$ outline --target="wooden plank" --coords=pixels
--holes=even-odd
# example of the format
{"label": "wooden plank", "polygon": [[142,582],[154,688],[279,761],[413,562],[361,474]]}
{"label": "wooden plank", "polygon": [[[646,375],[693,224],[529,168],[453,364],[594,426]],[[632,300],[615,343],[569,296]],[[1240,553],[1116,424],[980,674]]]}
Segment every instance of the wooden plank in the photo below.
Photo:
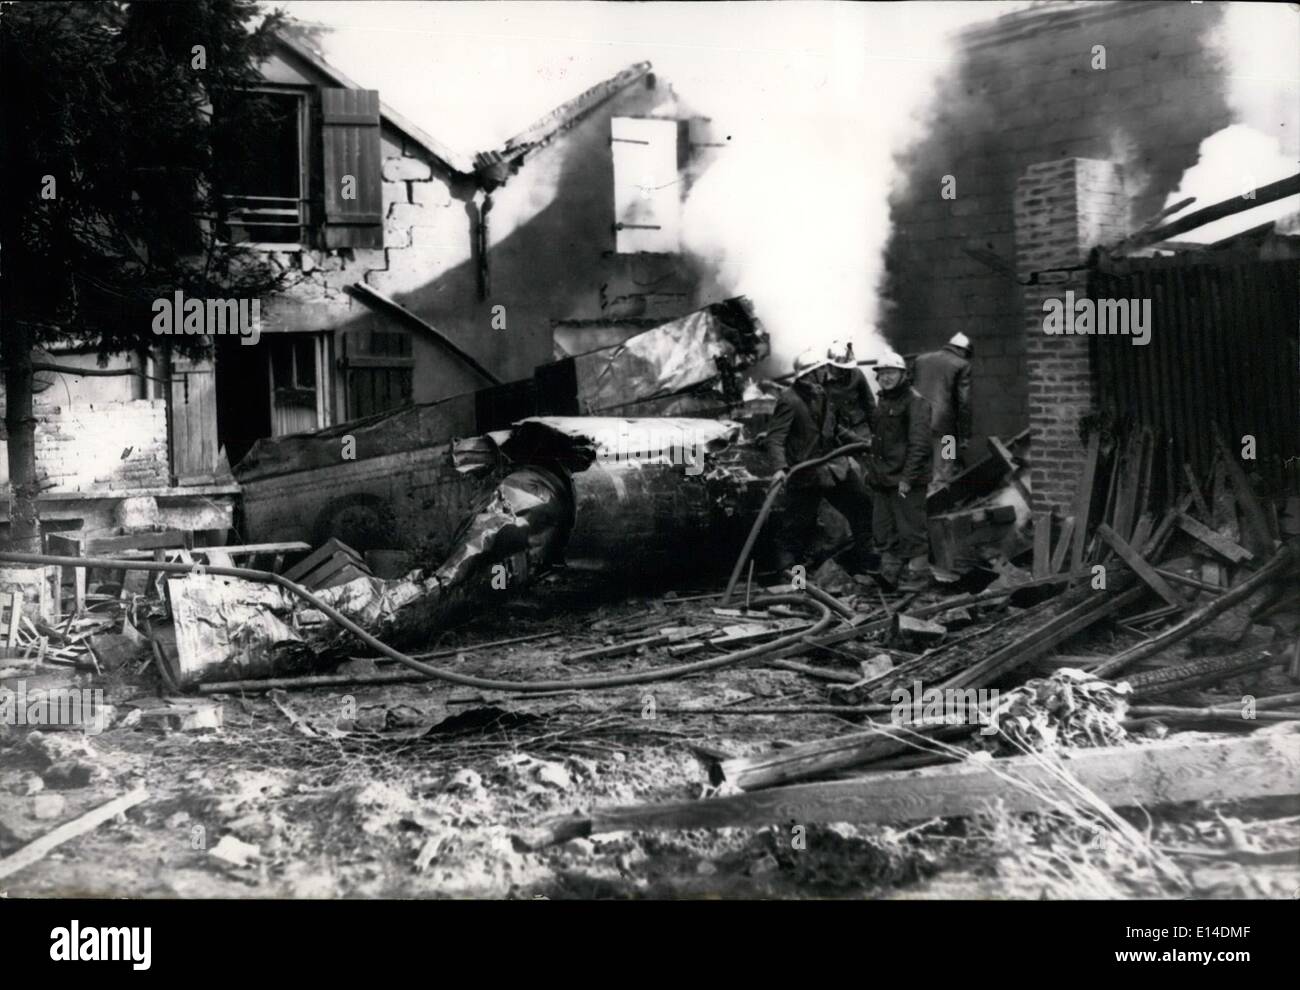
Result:
{"label": "wooden plank", "polygon": [[911,733],[904,733],[896,726],[889,726],[889,732],[873,729],[770,751],[750,757],[738,757],[720,762],[715,769],[722,780],[743,790],[753,790],[815,777],[836,770],[859,766],[916,749],[918,743],[924,745],[922,736],[928,739],[948,739],[970,734],[980,728],[973,715],[968,723],[949,726],[918,727]]}
{"label": "wooden plank", "polygon": [[1051,574],[1050,563],[1052,512],[1044,511],[1035,511],[1033,515],[1033,557],[1032,572],[1034,578],[1041,578]]}
{"label": "wooden plank", "polygon": [[1222,590],[1226,587],[1225,578],[1225,566],[1215,561],[1207,559],[1201,562],[1201,578],[1204,583],[1215,586]]}
{"label": "wooden plank", "polygon": [[1233,541],[1217,533],[1197,520],[1183,513],[1178,518],[1177,525],[1185,532],[1229,561],[1235,563],[1254,560],[1254,556],[1251,552]]}
{"label": "wooden plank", "polygon": [[0,880],[38,862],[59,846],[89,832],[111,819],[148,799],[148,790],[142,786],[62,825],[24,846],[11,855],[0,861]]}
{"label": "wooden plank", "polygon": [[1075,540],[1070,564],[1071,571],[1077,571],[1081,568],[1087,537],[1090,510],[1098,460],[1100,437],[1095,431],[1089,439],[1084,468],[1072,515],[1076,519]]}
{"label": "wooden plank", "polygon": [[1179,665],[1161,667],[1125,678],[1131,687],[1133,699],[1157,696],[1161,694],[1214,684],[1232,677],[1285,663],[1285,659],[1279,651],[1264,647],[1253,647],[1222,656],[1199,658]]}
{"label": "wooden plank", "polygon": [[314,551],[283,575],[287,580],[296,581],[309,573],[322,563],[332,558],[337,551],[343,551],[355,559],[357,563],[363,563],[361,556],[354,550],[336,538],[330,538]]}
{"label": "wooden plank", "polygon": [[1182,233],[1196,229],[1217,220],[1300,192],[1300,173],[1257,188],[1244,195],[1234,195],[1220,202],[1201,208],[1167,224],[1133,235],[1117,246],[1116,253],[1125,253],[1175,237]]}
{"label": "wooden plank", "polygon": [[7,644],[10,649],[17,647],[17,637],[20,626],[22,612],[23,598],[21,592],[15,591],[9,593],[10,605],[10,612],[7,630]]}
{"label": "wooden plank", "polygon": [[[52,533],[45,536],[47,553],[58,556],[83,556],[83,539]],[[87,575],[85,567],[73,567],[74,594],[73,613],[76,614],[84,610],[85,604]],[[60,585],[59,595],[63,594]]]}
{"label": "wooden plank", "polygon": [[92,537],[85,540],[86,556],[110,556],[121,550],[151,550],[157,548],[192,547],[193,535],[190,531],[170,530],[155,532],[144,532],[112,537]]}
{"label": "wooden plank", "polygon": [[1101,593],[1050,619],[1019,641],[1011,643],[957,674],[944,683],[945,688],[984,687],[1018,667],[1036,660],[1064,641],[1140,600],[1147,592],[1140,584],[1119,594]]}
{"label": "wooden plank", "polygon": [[1213,519],[1212,513],[1201,491],[1201,485],[1196,477],[1190,464],[1184,461],[1183,468],[1185,477],[1189,487],[1189,492],[1192,497],[1197,511],[1203,519]]}
{"label": "wooden plank", "polygon": [[312,590],[325,590],[342,585],[362,577],[372,577],[371,573],[368,568],[358,567],[354,562],[348,561],[345,566],[335,571],[326,579],[319,579],[313,574],[307,586]]}
{"label": "wooden plank", "polygon": [[1095,671],[1098,676],[1113,677],[1132,664],[1155,654],[1210,622],[1223,611],[1248,598],[1258,589],[1284,575],[1295,563],[1296,553],[1289,544],[1284,544],[1262,568],[1240,584],[1197,609],[1177,624],[1146,643],[1139,644],[1110,658]]}
{"label": "wooden plank", "polygon": [[1246,524],[1246,542],[1255,554],[1271,552],[1274,547],[1266,515],[1243,469],[1227,446],[1221,435],[1216,429],[1215,439],[1239,506]]}
{"label": "wooden plank", "polygon": [[304,552],[308,552],[312,550],[311,544],[301,541],[283,541],[263,543],[226,545],[218,547],[199,547],[193,548],[195,553],[205,553],[209,551],[221,551],[236,559],[262,554]]}
{"label": "wooden plank", "polygon": [[1126,542],[1130,540],[1138,492],[1143,448],[1140,434],[1126,442],[1123,456],[1117,464],[1119,474],[1110,528]]}
{"label": "wooden plank", "polygon": [[1182,496],[1175,505],[1167,511],[1146,545],[1140,547],[1139,551],[1144,558],[1150,559],[1158,557],[1163,550],[1166,542],[1174,528],[1179,514],[1185,512],[1190,507],[1192,500],[1191,494],[1187,493]]}
{"label": "wooden plank", "polygon": [[[1145,462],[1143,466],[1136,512],[1139,522],[1143,516],[1149,513],[1152,494],[1154,470],[1156,460],[1160,449],[1155,432],[1149,428],[1145,428],[1143,434],[1144,441],[1143,452]],[[1129,541],[1140,548],[1142,541],[1132,537]]]}
{"label": "wooden plank", "polygon": [[1152,515],[1148,512],[1144,512],[1140,517],[1134,527],[1131,539],[1128,543],[1136,549],[1144,547],[1150,538],[1154,522]]}
{"label": "wooden plank", "polygon": [[1103,522],[1097,528],[1097,532],[1101,539],[1117,553],[1120,557],[1138,576],[1146,584],[1169,604],[1182,608],[1186,606],[1186,600],[1181,596],[1124,540]]}
{"label": "wooden plank", "polygon": [[990,493],[1000,486],[1007,473],[1016,468],[1015,459],[1008,449],[1029,438],[1030,430],[1024,430],[1005,444],[1000,441],[992,442],[998,438],[990,438],[989,447],[991,454],[962,472],[949,484],[928,496],[926,500],[927,512],[932,515],[947,512],[966,500]]}
{"label": "wooden plank", "polygon": [[368,569],[354,558],[343,552],[336,552],[331,559],[298,580],[307,589],[323,589],[329,586],[336,576],[349,568],[357,571],[347,579],[369,573]]}
{"label": "wooden plank", "polygon": [[205,483],[206,479],[215,479],[219,472],[215,369],[212,359],[206,355],[191,359],[172,350],[170,357],[170,377],[172,382],[168,401],[170,472],[178,485]]}
{"label": "wooden plank", "polygon": [[1051,559],[1049,567],[1051,574],[1059,574],[1065,564],[1066,558],[1070,551],[1075,527],[1075,515],[1069,515],[1064,518],[1056,547]]}
{"label": "wooden plank", "polygon": [[1226,469],[1221,456],[1216,456],[1213,472],[1212,503],[1212,516],[1210,521],[1213,529],[1235,542],[1240,542],[1240,530],[1238,522],[1235,501],[1230,490]]}
{"label": "wooden plank", "polygon": [[930,539],[930,544],[938,567],[946,571],[955,572],[957,564],[957,539],[951,517],[942,515],[931,515],[927,523]]}
{"label": "wooden plank", "polygon": [[1143,807],[1290,795],[1300,792],[1300,733],[1289,723],[1245,736],[1163,740],[1146,745],[1072,750],[1068,760],[1057,762],[1029,756],[869,774],[848,780],[803,784],[705,800],[597,809],[589,815],[553,819],[516,837],[531,849],[591,834],[628,830],[751,827],[779,823],[896,823],[968,816],[988,810],[999,802],[1011,813],[1051,810],[1057,802],[1087,806],[1087,798],[1062,780],[1071,778],[1110,807]]}
{"label": "wooden plank", "polygon": [[202,558],[209,564],[215,566],[232,567],[236,566],[234,558],[229,554],[220,548],[202,548],[194,550],[194,555]]}

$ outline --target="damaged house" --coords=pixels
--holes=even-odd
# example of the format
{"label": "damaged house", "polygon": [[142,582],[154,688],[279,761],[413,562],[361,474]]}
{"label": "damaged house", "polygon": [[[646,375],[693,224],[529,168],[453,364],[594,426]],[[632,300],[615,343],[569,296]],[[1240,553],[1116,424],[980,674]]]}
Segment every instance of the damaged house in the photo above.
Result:
{"label": "damaged house", "polygon": [[[40,511],[47,530],[92,533],[157,527],[207,532],[217,542],[236,520],[237,485],[231,471],[258,441],[370,418],[408,405],[437,403],[438,440],[494,428],[535,410],[531,380],[537,366],[604,347],[692,312],[711,300],[708,273],[680,251],[681,196],[723,145],[709,121],[690,112],[646,63],[635,64],[557,107],[500,146],[474,154],[450,149],[344,75],[296,38],[282,33],[256,92],[274,107],[252,157],[228,161],[226,237],[268,253],[285,274],[283,288],[261,302],[261,335],[254,347],[235,337],[216,337],[211,357],[192,361],[169,356],[163,336],[150,352],[113,357],[105,370],[127,372],[121,377],[37,376],[38,466],[45,479]],[[96,368],[94,356],[58,354],[59,363]]]}

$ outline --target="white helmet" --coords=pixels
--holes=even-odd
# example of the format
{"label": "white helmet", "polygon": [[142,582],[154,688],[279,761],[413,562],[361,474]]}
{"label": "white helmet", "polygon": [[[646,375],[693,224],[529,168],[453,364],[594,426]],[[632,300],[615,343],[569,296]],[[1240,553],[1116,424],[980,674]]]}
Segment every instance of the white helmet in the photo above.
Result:
{"label": "white helmet", "polygon": [[795,380],[797,380],[827,365],[827,361],[823,358],[818,356],[813,349],[807,349],[795,357],[793,367]]}
{"label": "white helmet", "polygon": [[964,333],[958,332],[952,337],[948,343],[955,346],[960,347],[968,351],[972,349],[970,340]]}
{"label": "white helmet", "polygon": [[903,358],[895,352],[891,350],[886,352],[878,358],[874,369],[877,374],[883,370],[892,369],[906,372],[906,364]]}
{"label": "white helmet", "polygon": [[857,363],[852,342],[833,340],[827,350],[826,358],[831,365],[843,369],[852,369],[857,367]]}

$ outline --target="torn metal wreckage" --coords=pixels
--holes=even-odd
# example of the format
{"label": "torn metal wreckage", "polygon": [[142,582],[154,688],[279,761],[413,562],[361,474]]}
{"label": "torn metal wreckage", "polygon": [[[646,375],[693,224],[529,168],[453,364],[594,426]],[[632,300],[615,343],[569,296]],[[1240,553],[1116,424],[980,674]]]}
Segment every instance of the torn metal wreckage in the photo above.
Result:
{"label": "torn metal wreckage", "polygon": [[[522,421],[516,428],[453,444],[452,459],[457,470],[471,476],[499,478],[475,503],[458,528],[451,551],[437,567],[417,568],[402,578],[388,580],[366,575],[318,592],[320,598],[391,646],[419,648],[468,610],[488,604],[499,592],[519,590],[559,563],[614,568],[646,575],[682,574],[710,558],[718,547],[739,546],[769,483],[759,451],[741,444],[742,427],[731,422],[680,418],[640,419],[538,417]],[[359,651],[363,646],[308,603],[284,589],[210,574],[172,577],[167,588],[177,622],[175,677],[179,684],[325,671]]]}

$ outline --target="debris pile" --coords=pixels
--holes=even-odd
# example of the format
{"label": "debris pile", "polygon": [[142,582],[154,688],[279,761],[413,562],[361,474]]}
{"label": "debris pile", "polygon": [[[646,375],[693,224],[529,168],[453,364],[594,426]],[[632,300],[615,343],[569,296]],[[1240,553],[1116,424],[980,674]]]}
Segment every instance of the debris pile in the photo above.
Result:
{"label": "debris pile", "polygon": [[[370,573],[364,556],[339,540],[278,553],[269,571],[234,567],[197,548],[131,559],[3,554],[3,560],[109,574],[117,564],[146,573],[142,591],[92,581],[83,610],[56,624],[30,622],[47,639],[45,656],[9,658],[12,671],[84,668],[92,683],[118,685],[102,738],[204,739],[228,759],[272,745],[282,763],[322,772],[337,759],[397,781],[410,771],[375,769],[408,753],[458,801],[509,801],[511,852],[498,818],[483,845],[536,871],[541,857],[599,850],[602,834],[849,823],[854,830],[911,826],[906,848],[946,849],[919,824],[951,818],[1040,815],[1063,837],[1088,827],[1126,835],[1119,847],[1169,891],[1188,889],[1185,857],[1131,836],[1113,809],[1292,798],[1300,787],[1300,601],[1294,594],[1300,549],[1293,501],[1259,494],[1225,449],[1207,480],[1182,472],[1173,490],[1154,483],[1154,439],[1091,439],[1086,486],[1066,519],[1035,513],[1026,539],[1018,485],[1027,462],[1018,440],[933,495],[951,543],[957,583],[908,592],[820,560],[807,576],[772,573],[761,545],[730,593],[715,590],[761,518],[770,482],[744,428],[726,420],[537,417],[454,445],[452,463],[482,491],[445,560],[388,580]],[[442,823],[412,841],[413,877],[441,876],[475,842],[447,843]],[[106,783],[91,760],[68,757],[24,770],[61,795]],[[269,882],[245,847],[256,837],[248,829],[213,839],[212,854],[245,883]],[[822,875],[822,866],[769,850],[742,867],[748,882]],[[674,754],[670,776],[604,787],[651,754]],[[1091,891],[1118,889],[1096,861],[1074,861],[1068,873]],[[925,875],[943,856],[916,852],[882,872],[895,879]],[[633,572],[655,595],[609,603]],[[962,513],[1005,531],[988,541],[954,522]],[[881,834],[845,838],[868,861]],[[79,644],[89,647],[79,662],[57,654]],[[1052,855],[1085,855],[1068,843]]]}
{"label": "debris pile", "polygon": [[1124,724],[1131,687],[1125,682],[1113,683],[1072,668],[1063,668],[1044,678],[1032,679],[1013,689],[1002,697],[992,717],[998,728],[997,747],[1004,752],[1048,751],[1061,747],[1078,748],[1120,745],[1128,739]]}

